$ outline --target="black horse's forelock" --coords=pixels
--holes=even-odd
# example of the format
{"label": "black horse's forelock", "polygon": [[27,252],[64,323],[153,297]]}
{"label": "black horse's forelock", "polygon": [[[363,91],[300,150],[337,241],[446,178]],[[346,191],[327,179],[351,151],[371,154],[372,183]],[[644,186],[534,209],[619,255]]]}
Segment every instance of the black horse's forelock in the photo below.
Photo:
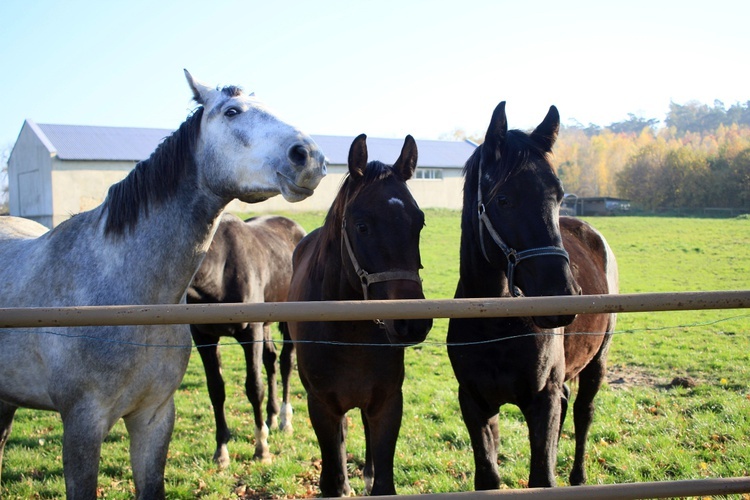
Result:
{"label": "black horse's forelock", "polygon": [[[546,158],[546,152],[533,140],[529,134],[519,130],[511,130],[506,133],[499,161],[493,168],[484,170],[483,175],[490,175],[493,180],[493,185],[487,196],[489,200],[508,179],[520,170],[523,166],[528,164],[532,155],[537,155]],[[485,143],[477,147],[464,166],[463,172],[464,178],[468,180],[465,190],[465,195],[476,198],[476,184],[480,181],[477,176],[480,164],[483,160],[482,155],[484,153]],[[473,188],[468,185],[469,178],[473,181]]]}
{"label": "black horse's forelock", "polygon": [[157,205],[173,196],[177,191],[180,181],[196,172],[194,150],[200,130],[200,125],[204,107],[200,106],[196,109],[175,132],[162,141],[148,159],[139,162],[126,178],[110,187],[107,197],[104,202],[105,235],[122,235],[127,230],[133,230],[142,214],[147,216],[150,206]]}

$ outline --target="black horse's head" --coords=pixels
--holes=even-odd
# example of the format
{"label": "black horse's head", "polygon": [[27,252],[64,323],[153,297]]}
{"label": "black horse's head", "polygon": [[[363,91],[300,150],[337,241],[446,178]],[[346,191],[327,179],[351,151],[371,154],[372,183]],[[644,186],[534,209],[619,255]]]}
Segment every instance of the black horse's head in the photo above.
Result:
{"label": "black horse's head", "polygon": [[[567,253],[564,249],[559,224],[559,209],[564,193],[562,185],[551,164],[549,157],[559,129],[560,118],[557,110],[553,105],[542,123],[530,134],[516,130],[508,130],[504,101],[495,108],[483,145],[479,146],[465,166],[466,179],[464,211],[470,211],[469,215],[475,230],[472,244],[478,247],[478,258],[499,271],[510,295],[543,296],[576,295],[581,291],[572,274]],[[574,321],[574,315],[534,317],[534,322],[543,329],[564,326]]]}
{"label": "black horse's head", "polygon": [[[355,139],[350,148],[348,160],[349,173],[328,215],[341,230],[341,242],[343,267],[347,283],[358,298],[380,300],[403,299],[424,299],[419,271],[421,267],[419,244],[420,234],[425,222],[424,216],[406,185],[406,181],[413,175],[417,161],[417,145],[411,136],[406,137],[400,156],[392,167],[377,161],[368,162],[366,137],[363,133]],[[432,326],[432,319],[411,320],[382,320],[390,342],[411,344],[423,341]]]}

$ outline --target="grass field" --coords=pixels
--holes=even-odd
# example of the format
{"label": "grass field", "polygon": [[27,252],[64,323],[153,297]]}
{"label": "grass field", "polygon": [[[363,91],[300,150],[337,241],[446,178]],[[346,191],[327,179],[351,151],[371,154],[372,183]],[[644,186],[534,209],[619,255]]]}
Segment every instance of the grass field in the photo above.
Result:
{"label": "grass field", "polygon": [[[589,442],[587,465],[590,484],[750,475],[750,310],[723,310],[621,314],[610,356],[610,377],[597,398],[598,407]],[[295,434],[271,433],[272,464],[253,462],[253,431],[249,405],[243,393],[244,365],[240,348],[224,340],[222,351],[227,389],[228,419],[236,439],[230,442],[231,466],[219,472],[212,461],[214,428],[201,363],[194,350],[183,384],[176,395],[177,422],[167,467],[167,493],[169,498],[233,499],[316,495],[320,467],[319,452],[306,412],[304,393],[295,374],[294,386]],[[588,219],[606,236],[619,259],[622,293],[750,289],[750,219],[700,219],[625,217]],[[473,479],[471,449],[456,399],[456,386],[444,346],[448,320],[437,320],[425,343],[407,350],[404,417],[396,457],[396,485],[400,494],[472,490]],[[0,495],[3,499],[64,497],[60,419],[56,414],[20,409],[5,454]],[[458,271],[459,213],[429,209],[422,242],[426,298],[452,298]],[[508,488],[523,488],[528,475],[529,452],[525,422],[515,406],[501,409],[499,466],[503,483]],[[133,491],[124,425],[118,422],[104,444],[100,473],[100,498],[131,498]],[[364,438],[359,414],[351,411],[348,444],[350,474],[355,491],[363,491]],[[572,420],[566,421],[558,458],[558,484],[566,484],[574,448]],[[323,213],[290,215],[309,230],[322,223]],[[694,388],[668,387],[675,376],[690,377],[697,382]]]}

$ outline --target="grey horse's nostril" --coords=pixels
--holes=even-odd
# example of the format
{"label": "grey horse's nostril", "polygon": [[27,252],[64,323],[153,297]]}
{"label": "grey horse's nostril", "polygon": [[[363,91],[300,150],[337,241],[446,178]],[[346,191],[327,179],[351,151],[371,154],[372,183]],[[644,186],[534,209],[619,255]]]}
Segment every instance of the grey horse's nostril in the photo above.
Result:
{"label": "grey horse's nostril", "polygon": [[289,149],[288,156],[291,162],[295,165],[300,166],[304,166],[307,162],[309,155],[308,149],[305,145],[301,144],[295,144]]}

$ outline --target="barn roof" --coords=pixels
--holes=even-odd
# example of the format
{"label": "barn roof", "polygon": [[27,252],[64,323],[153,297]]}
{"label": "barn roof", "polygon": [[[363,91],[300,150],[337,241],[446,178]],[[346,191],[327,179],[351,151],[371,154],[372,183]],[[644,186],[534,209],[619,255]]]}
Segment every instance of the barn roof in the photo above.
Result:
{"label": "barn roof", "polygon": [[[37,124],[27,119],[27,123],[41,139],[44,144],[62,160],[95,161],[139,161],[148,157],[162,140],[174,131],[168,129],[47,124]],[[461,168],[477,146],[469,141],[417,140],[419,159],[418,163],[419,167]],[[325,154],[330,164],[346,165],[350,146],[355,136],[313,135],[313,138]],[[391,164],[398,158],[403,144],[403,139],[368,137],[367,142],[369,160],[378,160]]]}

